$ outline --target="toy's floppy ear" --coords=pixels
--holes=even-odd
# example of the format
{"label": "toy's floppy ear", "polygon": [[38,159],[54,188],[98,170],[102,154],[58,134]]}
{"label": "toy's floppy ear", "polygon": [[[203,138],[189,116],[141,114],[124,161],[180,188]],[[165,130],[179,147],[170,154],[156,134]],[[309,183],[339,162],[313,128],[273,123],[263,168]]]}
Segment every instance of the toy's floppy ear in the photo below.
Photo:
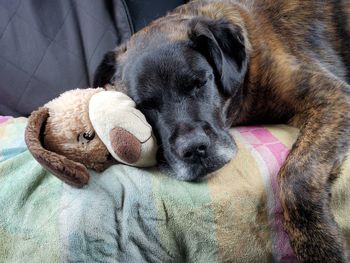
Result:
{"label": "toy's floppy ear", "polygon": [[77,187],[81,187],[88,183],[89,177],[88,171],[85,166],[77,162],[70,160],[63,156],[53,152],[47,150],[43,147],[41,139],[45,126],[46,121],[49,116],[49,111],[47,107],[42,107],[33,112],[29,118],[27,126],[25,132],[25,141],[27,145],[29,150],[35,159],[46,169],[60,179],[66,183],[73,186]]}

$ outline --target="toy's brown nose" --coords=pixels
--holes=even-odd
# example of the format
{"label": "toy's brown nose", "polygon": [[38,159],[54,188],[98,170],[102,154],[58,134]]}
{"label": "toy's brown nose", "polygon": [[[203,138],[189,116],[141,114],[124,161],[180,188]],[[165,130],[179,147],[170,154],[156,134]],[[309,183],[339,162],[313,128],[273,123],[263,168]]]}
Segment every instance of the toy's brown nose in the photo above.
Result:
{"label": "toy's brown nose", "polygon": [[131,164],[135,163],[139,160],[141,153],[141,146],[142,146],[140,142],[136,137],[126,130],[122,128],[118,127],[113,129],[112,129],[109,134],[112,147],[117,156],[124,162]]}

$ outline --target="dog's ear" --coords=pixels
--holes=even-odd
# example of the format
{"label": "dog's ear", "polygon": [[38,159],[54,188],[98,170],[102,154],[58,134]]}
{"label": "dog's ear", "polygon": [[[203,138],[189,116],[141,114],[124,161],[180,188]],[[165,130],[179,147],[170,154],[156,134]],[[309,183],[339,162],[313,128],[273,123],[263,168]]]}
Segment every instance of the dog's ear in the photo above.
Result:
{"label": "dog's ear", "polygon": [[245,41],[241,27],[237,25],[232,24],[225,20],[212,20],[204,18],[195,18],[190,21],[189,30],[189,37],[194,48],[204,55],[209,62],[213,67],[224,95],[227,96],[232,96],[243,82],[247,69],[248,59],[246,50]]}
{"label": "dog's ear", "polygon": [[94,75],[93,87],[95,88],[100,87],[104,87],[108,84],[109,84],[113,85],[115,80],[115,74],[117,70],[117,60],[118,56],[126,52],[127,48],[125,43],[123,43],[115,50],[114,51],[110,51],[105,54],[103,59],[97,68]]}
{"label": "dog's ear", "polygon": [[94,75],[93,86],[95,88],[99,87],[103,87],[108,84],[112,84],[113,80],[112,79],[116,70],[116,55],[115,51],[108,51],[104,56],[104,57],[102,61],[97,68]]}
{"label": "dog's ear", "polygon": [[44,131],[46,121],[49,116],[49,111],[47,107],[42,107],[33,112],[29,118],[27,126],[25,132],[25,140],[29,150],[35,159],[47,170],[63,181],[70,185],[77,187],[81,187],[88,183],[89,178],[89,174],[86,168],[83,164],[76,162],[54,152],[48,150],[43,147],[42,142],[42,134]]}

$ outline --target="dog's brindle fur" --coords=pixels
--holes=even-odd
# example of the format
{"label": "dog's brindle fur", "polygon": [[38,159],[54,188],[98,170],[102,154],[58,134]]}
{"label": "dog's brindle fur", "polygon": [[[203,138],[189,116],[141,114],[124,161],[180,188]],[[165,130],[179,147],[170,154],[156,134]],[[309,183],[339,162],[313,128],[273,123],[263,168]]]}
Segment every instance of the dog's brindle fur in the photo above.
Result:
{"label": "dog's brindle fur", "polygon": [[[299,128],[300,134],[279,173],[279,182],[281,190],[280,200],[284,211],[284,222],[293,248],[300,262],[347,262],[347,248],[343,237],[329,209],[331,183],[338,175],[349,145],[350,119],[349,111],[350,107],[350,1],[332,0],[328,1],[316,0],[233,0],[231,1],[194,1],[182,6],[148,26],[131,39],[127,46],[132,46],[134,41],[141,41],[139,36],[143,36],[142,41],[147,41],[147,35],[157,32],[170,42],[188,40],[188,25],[184,21],[198,17],[214,21],[226,21],[235,27],[243,40],[248,59],[248,63],[241,89],[243,95],[229,98],[229,116],[231,125],[284,122]],[[110,78],[113,74],[114,69],[103,63],[98,71],[104,71],[105,77]],[[123,54],[117,54],[117,60],[123,60]],[[124,53],[123,48],[119,48],[117,53]]]}

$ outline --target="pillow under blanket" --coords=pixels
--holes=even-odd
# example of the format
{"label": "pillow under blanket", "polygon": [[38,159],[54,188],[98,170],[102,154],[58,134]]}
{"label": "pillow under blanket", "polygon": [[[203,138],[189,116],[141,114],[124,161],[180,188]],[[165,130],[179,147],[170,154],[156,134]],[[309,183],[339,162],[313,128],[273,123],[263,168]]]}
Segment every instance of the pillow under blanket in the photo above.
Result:
{"label": "pillow under blanket", "polygon": [[[278,197],[277,173],[298,133],[296,129],[285,126],[238,127],[231,130],[239,149],[237,157],[213,176],[199,183],[181,182],[161,174],[155,169],[140,169],[123,165],[114,165],[101,174],[92,172],[91,182],[84,189],[76,189],[66,185],[47,172],[35,161],[27,150],[23,140],[23,135],[26,122],[26,118],[16,118],[0,117],[0,259],[6,262],[20,262],[25,258],[30,262],[50,262],[73,261],[98,262],[294,262],[295,258],[282,225],[282,213]],[[333,186],[333,197],[332,206],[336,219],[347,239],[350,243],[350,162],[346,161],[343,173]]]}

